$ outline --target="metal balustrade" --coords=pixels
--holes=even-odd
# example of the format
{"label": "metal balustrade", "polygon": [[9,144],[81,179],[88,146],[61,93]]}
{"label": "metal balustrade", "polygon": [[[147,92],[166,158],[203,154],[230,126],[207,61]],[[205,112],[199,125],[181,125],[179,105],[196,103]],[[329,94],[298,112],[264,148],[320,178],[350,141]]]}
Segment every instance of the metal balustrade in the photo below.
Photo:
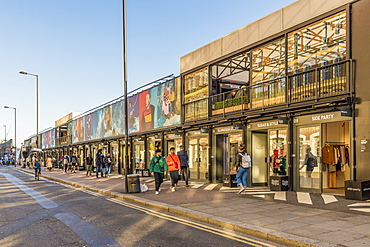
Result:
{"label": "metal balustrade", "polygon": [[55,139],[55,144],[56,146],[70,144],[72,143],[72,136],[70,135],[62,137],[60,137]]}
{"label": "metal balustrade", "polygon": [[[184,104],[183,105],[185,113],[185,121],[192,121],[207,118],[210,116],[227,114],[247,111],[253,109],[264,109],[270,107],[281,105],[287,105],[310,100],[318,100],[322,98],[345,94],[349,93],[351,89],[350,86],[353,65],[353,61],[347,60],[328,65],[323,66],[286,76],[272,79],[225,93],[215,95],[202,99]],[[208,101],[211,107],[211,111],[208,116]]]}

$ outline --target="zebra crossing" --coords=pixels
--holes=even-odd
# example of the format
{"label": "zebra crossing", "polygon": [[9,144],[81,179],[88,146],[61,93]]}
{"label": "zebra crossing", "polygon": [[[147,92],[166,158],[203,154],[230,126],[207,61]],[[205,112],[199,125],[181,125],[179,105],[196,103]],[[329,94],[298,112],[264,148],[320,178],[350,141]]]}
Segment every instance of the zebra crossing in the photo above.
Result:
{"label": "zebra crossing", "polygon": [[348,205],[349,209],[349,210],[353,211],[357,211],[362,212],[370,213],[370,200],[365,201],[367,202],[357,203],[356,203]]}

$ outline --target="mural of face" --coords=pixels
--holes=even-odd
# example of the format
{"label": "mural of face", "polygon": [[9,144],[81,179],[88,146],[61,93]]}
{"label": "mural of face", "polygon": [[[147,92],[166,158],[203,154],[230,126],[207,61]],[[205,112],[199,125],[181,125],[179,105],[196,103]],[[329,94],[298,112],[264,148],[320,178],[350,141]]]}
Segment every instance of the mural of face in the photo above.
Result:
{"label": "mural of face", "polygon": [[149,108],[150,104],[150,95],[148,92],[146,95],[146,108]]}

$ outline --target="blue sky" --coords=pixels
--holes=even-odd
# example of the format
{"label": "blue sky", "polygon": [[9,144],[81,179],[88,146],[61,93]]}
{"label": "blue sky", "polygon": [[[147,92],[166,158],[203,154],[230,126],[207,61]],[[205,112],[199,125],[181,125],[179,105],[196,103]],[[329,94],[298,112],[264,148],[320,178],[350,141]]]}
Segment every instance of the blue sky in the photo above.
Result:
{"label": "blue sky", "polygon": [[[54,126],[54,121],[71,112],[83,112],[119,96],[123,93],[122,44],[122,0],[0,0],[0,139],[4,139],[4,130],[2,125],[6,125],[9,132],[7,139],[14,137],[14,116],[12,110],[2,108],[5,104],[17,108],[17,143],[22,142],[35,132],[35,77],[21,75],[17,72],[22,70],[39,75],[39,131]],[[231,1],[221,0],[127,0],[128,89],[132,89],[170,74],[178,75],[180,57],[295,1],[292,0],[235,0]]]}

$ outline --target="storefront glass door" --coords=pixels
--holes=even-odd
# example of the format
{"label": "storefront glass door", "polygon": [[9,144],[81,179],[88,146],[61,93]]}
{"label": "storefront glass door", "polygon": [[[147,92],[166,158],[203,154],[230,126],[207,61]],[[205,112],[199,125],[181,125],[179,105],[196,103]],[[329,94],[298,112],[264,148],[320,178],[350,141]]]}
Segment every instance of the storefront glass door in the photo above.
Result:
{"label": "storefront glass door", "polygon": [[142,142],[135,142],[134,147],[133,167],[134,172],[135,170],[136,169],[145,169],[145,156],[144,143]]}
{"label": "storefront glass door", "polygon": [[261,186],[266,186],[268,182],[268,169],[267,160],[268,152],[267,137],[267,133],[263,132],[252,132],[252,151],[251,155],[252,161],[252,185]]}
{"label": "storefront glass door", "polygon": [[189,140],[189,146],[188,150],[189,158],[189,162],[190,178],[200,180],[206,180],[208,177],[208,151],[209,153],[208,138],[206,137],[200,137],[196,138],[194,137],[190,137]]}
{"label": "storefront glass door", "polygon": [[321,152],[320,153],[321,148],[320,133],[321,129],[319,124],[315,126],[305,127],[298,127],[299,138],[298,149],[299,154],[298,157],[298,170],[299,184],[300,190],[304,191],[317,192],[321,192],[322,185],[321,166],[320,160]]}

